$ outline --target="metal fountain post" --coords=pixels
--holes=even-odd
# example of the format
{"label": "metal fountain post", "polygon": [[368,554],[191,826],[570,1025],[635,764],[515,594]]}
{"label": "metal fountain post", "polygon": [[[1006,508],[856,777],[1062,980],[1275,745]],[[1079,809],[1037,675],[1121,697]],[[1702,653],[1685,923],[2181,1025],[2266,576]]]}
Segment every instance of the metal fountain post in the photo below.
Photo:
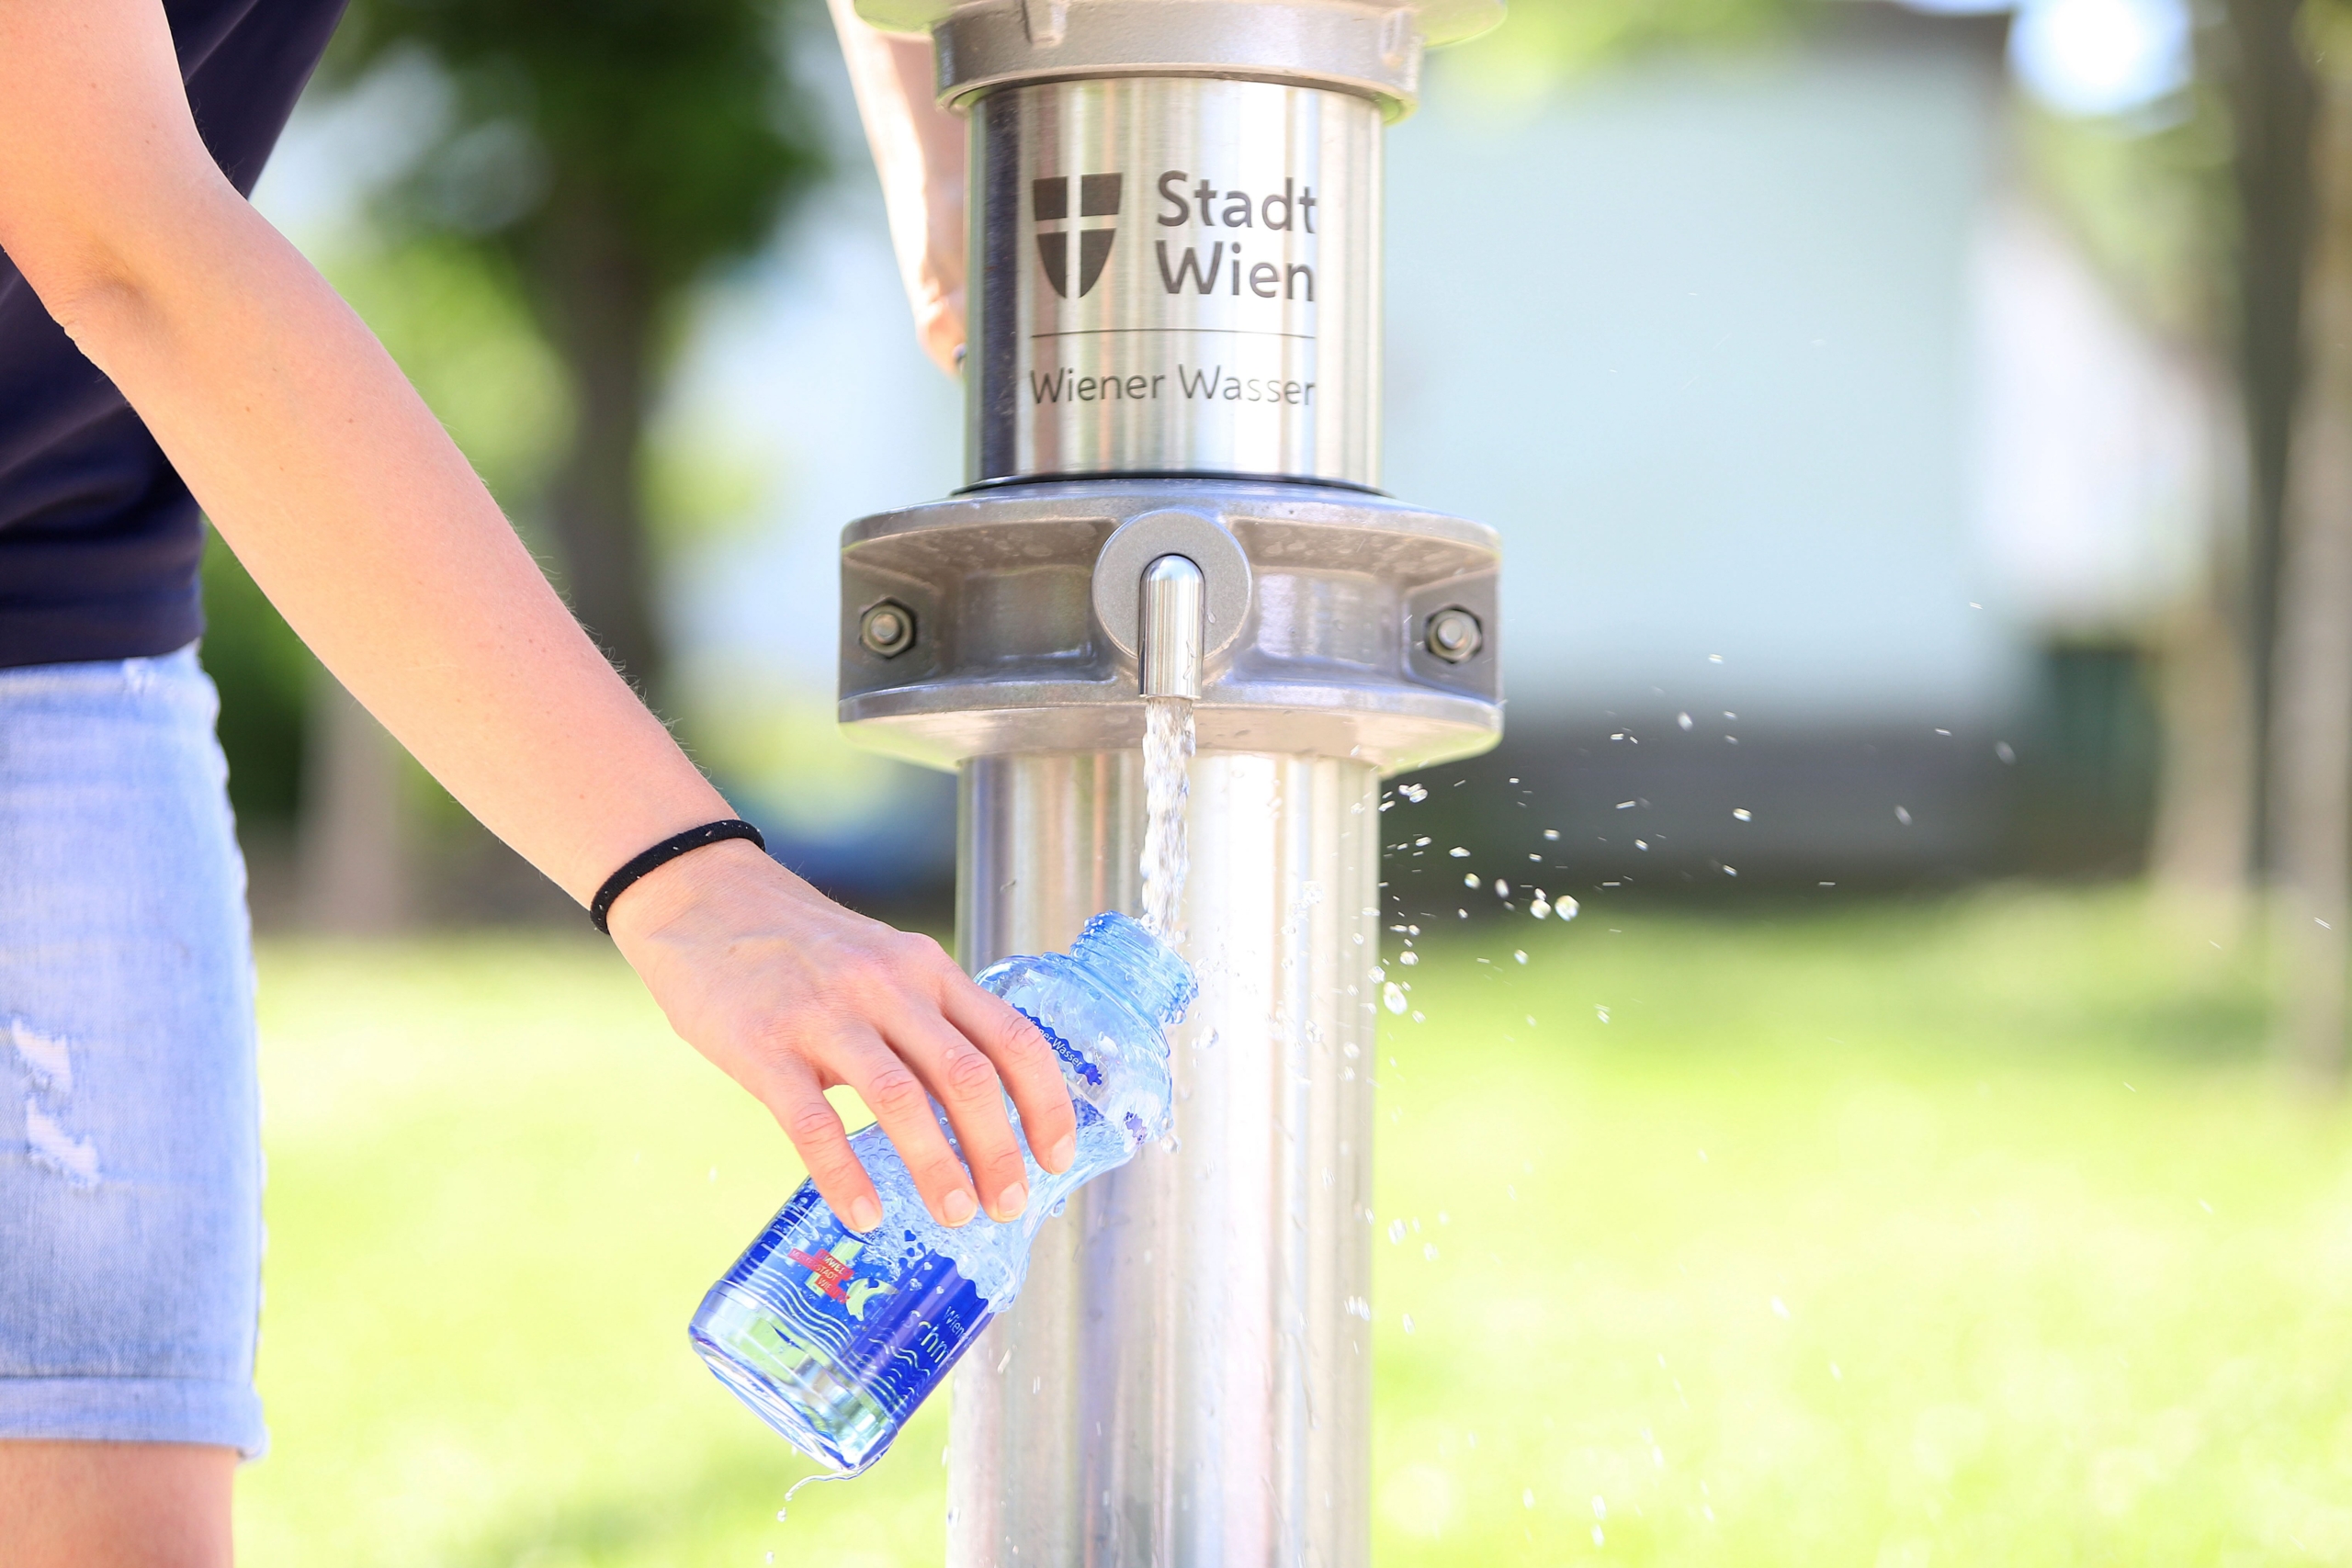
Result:
{"label": "metal fountain post", "polygon": [[1379,776],[1489,747],[1500,730],[1494,532],[1399,503],[1378,491],[1381,128],[1413,106],[1423,51],[1498,22],[1502,0],[860,0],[870,22],[933,36],[943,99],[971,118],[967,485],[951,499],[858,521],[843,532],[841,719],[863,744],[959,773],[959,947],[967,966],[1066,945],[1094,912],[1137,907],[1145,693],[1196,699],[1184,944],[1204,988],[1176,1043],[1176,1137],[1084,1190],[1038,1241],[1025,1293],[958,1371],[951,1425],[949,1562],[962,1568],[1358,1568],[1369,1560],[1371,1143],[1378,940]]}

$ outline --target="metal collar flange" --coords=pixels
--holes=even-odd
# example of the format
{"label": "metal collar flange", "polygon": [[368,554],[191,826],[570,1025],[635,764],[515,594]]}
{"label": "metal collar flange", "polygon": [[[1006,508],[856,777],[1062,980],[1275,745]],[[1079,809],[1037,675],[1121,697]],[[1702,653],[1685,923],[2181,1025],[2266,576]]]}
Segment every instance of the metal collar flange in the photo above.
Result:
{"label": "metal collar flange", "polygon": [[[864,519],[843,531],[840,717],[866,746],[938,767],[992,753],[1125,750],[1140,744],[1144,719],[1132,628],[1138,581],[1152,558],[1180,553],[1203,569],[1210,617],[1196,722],[1203,750],[1268,750],[1356,758],[1390,771],[1487,750],[1500,732],[1498,543],[1492,529],[1374,496],[1297,484],[1142,479],[1063,482],[986,491]],[[913,645],[885,653],[862,634],[868,616],[884,605],[919,629]],[[1476,628],[1448,642],[1432,637],[1438,625]]]}

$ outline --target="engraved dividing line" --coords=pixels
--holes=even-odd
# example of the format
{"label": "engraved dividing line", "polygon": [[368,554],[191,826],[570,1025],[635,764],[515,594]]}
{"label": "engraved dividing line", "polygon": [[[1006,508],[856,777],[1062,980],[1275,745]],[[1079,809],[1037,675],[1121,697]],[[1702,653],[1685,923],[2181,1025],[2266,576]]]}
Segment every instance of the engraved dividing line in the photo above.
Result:
{"label": "engraved dividing line", "polygon": [[1099,335],[1121,333],[1207,333],[1232,335],[1260,335],[1314,342],[1317,334],[1255,329],[1238,329],[1185,326],[1145,326],[1134,327],[1072,330],[1033,333],[1029,335],[1032,340],[1080,335]]}

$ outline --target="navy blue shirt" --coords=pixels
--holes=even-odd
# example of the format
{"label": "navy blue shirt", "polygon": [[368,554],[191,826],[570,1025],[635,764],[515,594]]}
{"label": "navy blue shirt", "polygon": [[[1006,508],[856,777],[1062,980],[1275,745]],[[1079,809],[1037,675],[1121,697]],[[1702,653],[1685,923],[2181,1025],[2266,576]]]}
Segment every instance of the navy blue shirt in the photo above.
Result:
{"label": "navy blue shirt", "polygon": [[[166,653],[194,640],[202,628],[198,570],[204,538],[197,503],[148,431],[110,381],[74,346],[8,259],[0,252],[0,667],[134,657]],[[196,126],[210,153],[240,192],[249,195],[302,88],[325,50],[346,0],[164,0]]]}

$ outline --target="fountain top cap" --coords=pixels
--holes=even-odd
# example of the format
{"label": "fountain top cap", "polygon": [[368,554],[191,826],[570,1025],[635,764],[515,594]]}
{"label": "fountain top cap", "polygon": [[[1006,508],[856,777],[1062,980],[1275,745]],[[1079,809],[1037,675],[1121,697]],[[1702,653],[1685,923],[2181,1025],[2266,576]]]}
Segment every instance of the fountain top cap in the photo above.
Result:
{"label": "fountain top cap", "polygon": [[1408,111],[1417,98],[1421,52],[1487,32],[1504,19],[1505,0],[855,0],[858,16],[886,32],[931,32],[936,46],[941,100],[957,106],[992,88],[1017,83],[1127,75],[1231,77],[1283,81],[1351,92],[1381,101],[1391,118]]}
{"label": "fountain top cap", "polygon": [[[1384,13],[1401,10],[1411,14],[1427,47],[1441,47],[1474,37],[1501,23],[1507,9],[1502,0],[1250,0],[1270,10],[1291,8]],[[884,31],[925,32],[949,18],[951,13],[989,8],[993,5],[1005,5],[1015,10],[1071,13],[1107,8],[1111,0],[858,0],[855,8],[861,17]],[[1202,0],[1151,0],[1155,6],[1178,12],[1212,9]]]}

